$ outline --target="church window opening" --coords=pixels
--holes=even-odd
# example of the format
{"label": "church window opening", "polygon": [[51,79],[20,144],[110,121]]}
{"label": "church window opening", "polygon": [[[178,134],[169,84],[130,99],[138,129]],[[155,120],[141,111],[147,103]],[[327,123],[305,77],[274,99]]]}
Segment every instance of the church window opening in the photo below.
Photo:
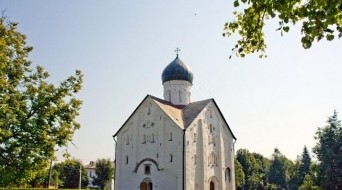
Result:
{"label": "church window opening", "polygon": [[151,173],[151,169],[150,164],[146,164],[145,167],[144,172],[146,175],[150,175]]}
{"label": "church window opening", "polygon": [[209,115],[211,119],[212,117],[212,110],[213,109],[209,108]]}
{"label": "church window opening", "polygon": [[197,138],[197,134],[195,132],[193,135],[193,142],[196,142]]}
{"label": "church window opening", "polygon": [[126,160],[125,163],[127,166],[129,159],[128,161],[128,156],[126,156]]}
{"label": "church window opening", "polygon": [[213,127],[211,123],[209,126],[209,130],[211,134],[213,131]]}
{"label": "church window opening", "polygon": [[142,139],[142,144],[145,144],[146,142],[146,134],[143,134]]}
{"label": "church window opening", "polygon": [[181,91],[179,91],[179,103],[183,102],[182,101],[181,96]]}
{"label": "church window opening", "polygon": [[125,141],[126,141],[126,145],[129,145],[129,136],[127,134]]}
{"label": "church window opening", "polygon": [[170,132],[169,139],[169,141],[172,141],[172,132]]}
{"label": "church window opening", "polygon": [[157,159],[159,157],[159,153],[157,153],[156,156]]}
{"label": "church window opening", "polygon": [[170,156],[169,162],[173,162],[173,155],[171,153]]}
{"label": "church window opening", "polygon": [[228,182],[231,182],[231,171],[229,167],[227,167],[225,173],[225,178],[226,182],[228,178]]}
{"label": "church window opening", "polygon": [[150,115],[151,114],[151,110],[152,104],[150,102],[147,107],[147,115]]}
{"label": "church window opening", "polygon": [[155,126],[154,125],[153,121],[151,124],[151,127]]}
{"label": "church window opening", "polygon": [[169,96],[169,100],[171,103],[171,91],[170,90],[168,92]]}
{"label": "church window opening", "polygon": [[193,162],[195,166],[197,163],[197,155],[195,153],[193,156]]}
{"label": "church window opening", "polygon": [[151,137],[150,142],[153,143],[155,142],[155,138],[154,134],[151,134]]}

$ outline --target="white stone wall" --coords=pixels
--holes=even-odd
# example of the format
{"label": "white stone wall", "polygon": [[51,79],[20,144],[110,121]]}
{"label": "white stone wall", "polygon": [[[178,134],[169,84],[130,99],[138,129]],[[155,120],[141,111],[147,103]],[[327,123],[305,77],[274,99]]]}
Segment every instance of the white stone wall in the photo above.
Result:
{"label": "white stone wall", "polygon": [[[141,105],[135,113],[117,135],[116,158],[116,179],[115,190],[128,190],[139,189],[141,181],[151,181],[153,185],[153,189],[173,190],[182,189],[182,154],[183,146],[182,142],[183,138],[183,131],[148,97]],[[145,174],[145,166],[149,165],[151,170],[150,174]]]}
{"label": "white stone wall", "polygon": [[164,93],[164,100],[168,101],[175,105],[186,105],[190,103],[191,101],[191,91],[192,85],[191,83],[187,81],[177,80],[171,80],[173,81],[168,81],[163,83]]}
{"label": "white stone wall", "polygon": [[[185,135],[186,151],[186,185],[185,190],[208,190],[210,187],[210,181],[213,181],[215,185],[215,189],[222,190],[231,190],[235,189],[234,160],[233,137],[216,107],[213,103],[210,103],[199,115],[188,128]],[[230,176],[228,171],[230,168]]]}

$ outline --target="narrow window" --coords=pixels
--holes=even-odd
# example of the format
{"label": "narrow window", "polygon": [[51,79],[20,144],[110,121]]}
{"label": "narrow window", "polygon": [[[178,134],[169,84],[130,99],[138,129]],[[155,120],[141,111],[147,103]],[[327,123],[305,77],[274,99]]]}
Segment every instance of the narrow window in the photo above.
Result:
{"label": "narrow window", "polygon": [[214,132],[213,131],[213,127],[211,123],[209,126],[210,133]]}
{"label": "narrow window", "polygon": [[171,91],[170,90],[168,92],[169,96],[169,100],[171,103]]}
{"label": "narrow window", "polygon": [[151,136],[151,143],[154,143],[155,142],[155,138],[153,133]]}
{"label": "narrow window", "polygon": [[150,106],[147,106],[147,115],[151,115],[149,114],[151,113]]}
{"label": "narrow window", "polygon": [[172,141],[172,132],[170,132],[169,141]]}
{"label": "narrow window", "polygon": [[179,91],[179,103],[183,102],[182,101],[181,96],[181,91]]}
{"label": "narrow window", "polygon": [[126,156],[126,161],[125,163],[127,166],[128,162],[128,156]]}
{"label": "narrow window", "polygon": [[170,160],[168,161],[173,162],[173,156],[174,155],[170,154]]}
{"label": "narrow window", "polygon": [[142,139],[142,144],[145,144],[146,142],[146,134],[143,134]]}
{"label": "narrow window", "polygon": [[150,165],[145,165],[145,170],[144,171],[146,175],[150,175],[151,174],[151,170]]}
{"label": "narrow window", "polygon": [[127,134],[126,139],[126,145],[129,145],[129,136]]}
{"label": "narrow window", "polygon": [[225,180],[226,182],[228,178],[228,182],[231,182],[231,171],[229,167],[227,167],[225,171]]}
{"label": "narrow window", "polygon": [[195,132],[193,135],[193,142],[196,142],[197,138],[197,134]]}

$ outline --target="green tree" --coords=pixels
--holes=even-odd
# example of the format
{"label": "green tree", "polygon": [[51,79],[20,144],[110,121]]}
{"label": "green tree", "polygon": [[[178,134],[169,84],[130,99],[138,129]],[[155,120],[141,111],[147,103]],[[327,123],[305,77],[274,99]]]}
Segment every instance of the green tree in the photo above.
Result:
{"label": "green tree", "polygon": [[57,171],[59,175],[58,176],[60,181],[59,186],[63,188],[70,188],[70,189],[79,187],[79,183],[80,171],[81,169],[81,187],[83,188],[87,187],[89,183],[88,179],[87,174],[80,160],[70,159],[67,160],[61,163],[54,165],[53,169]]}
{"label": "green tree", "polygon": [[46,169],[50,161],[54,156],[54,148],[57,146],[62,147],[72,140],[72,136],[75,130],[79,129],[80,125],[74,120],[79,114],[81,101],[73,96],[81,89],[82,77],[81,72],[77,70],[75,75],[68,78],[59,85],[55,85],[48,82],[49,73],[40,66],[32,68],[31,63],[28,59],[28,55],[32,51],[32,47],[26,45],[26,36],[17,30],[17,23],[11,22],[2,16],[0,19],[0,177],[0,186],[21,186],[26,185],[38,175],[42,169]]}
{"label": "green tree", "polygon": [[93,178],[93,185],[99,186],[101,188],[99,189],[104,189],[107,184],[113,179],[114,175],[114,170],[112,162],[108,159],[98,159],[96,162],[95,176]]}
{"label": "green tree", "polygon": [[303,183],[305,176],[309,174],[310,173],[311,159],[311,158],[306,146],[304,146],[302,155],[301,156],[298,162],[296,165],[293,177],[291,178],[290,185],[290,189],[298,189]]}
{"label": "green tree", "polygon": [[243,171],[245,175],[244,185],[242,189],[248,189],[246,190],[253,189],[265,189],[266,183],[266,169],[268,164],[268,160],[261,155],[256,153],[251,153],[246,149],[239,149],[237,152],[236,159],[238,160],[242,167]]}
{"label": "green tree", "polygon": [[290,178],[289,173],[289,172],[293,166],[293,163],[289,160],[276,148],[272,156],[273,157],[271,161],[271,163],[268,174],[268,183],[276,185],[278,189],[288,189],[288,182]]}
{"label": "green tree", "polygon": [[244,174],[242,166],[237,159],[234,159],[235,171],[235,179],[236,189],[241,190],[242,190],[245,183],[245,174]]}
{"label": "green tree", "polygon": [[288,32],[291,26],[297,24],[301,24],[301,31],[302,35],[301,42],[304,48],[310,48],[314,40],[319,41],[324,38],[331,42],[337,35],[340,39],[342,35],[342,0],[257,0],[234,0],[234,7],[241,7],[241,12],[234,11],[235,20],[225,23],[223,36],[230,36],[234,33],[240,34],[240,37],[232,50],[239,56],[243,57],[247,54],[259,52],[261,57],[264,55],[266,47],[264,36],[264,29],[266,21],[270,19],[274,19],[278,21],[279,25],[275,29],[283,35],[284,32]]}
{"label": "green tree", "polygon": [[329,117],[327,123],[329,124],[321,129],[320,127],[316,133],[315,139],[317,140],[317,144],[314,148],[314,152],[317,156],[319,162],[317,175],[319,184],[322,189],[328,189],[326,190],[335,189],[342,189],[342,131],[342,127],[341,122],[338,118],[338,114],[336,110],[335,110],[333,115]]}
{"label": "green tree", "polygon": [[317,183],[314,175],[310,174],[307,174],[304,178],[303,182],[299,188],[299,190],[320,190],[320,189],[317,185]]}

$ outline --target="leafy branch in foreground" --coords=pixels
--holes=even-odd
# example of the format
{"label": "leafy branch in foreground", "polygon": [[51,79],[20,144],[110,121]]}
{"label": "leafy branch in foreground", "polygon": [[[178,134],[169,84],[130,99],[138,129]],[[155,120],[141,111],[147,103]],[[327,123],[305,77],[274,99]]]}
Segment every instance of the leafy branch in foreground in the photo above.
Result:
{"label": "leafy branch in foreground", "polygon": [[248,54],[255,53],[259,53],[259,57],[261,58],[265,56],[266,44],[264,38],[264,31],[265,21],[269,19],[277,19],[279,24],[276,30],[281,32],[281,36],[285,32],[289,31],[290,27],[298,23],[301,25],[301,30],[302,36],[301,40],[302,46],[306,49],[310,48],[315,40],[319,41],[324,38],[329,41],[342,37],[342,0],[258,0],[234,0],[234,7],[239,7],[244,8],[242,12],[233,11],[235,19],[234,21],[225,23],[223,36],[229,37],[236,32],[240,37],[232,49],[232,53],[229,58],[234,54],[239,57],[244,57]]}

